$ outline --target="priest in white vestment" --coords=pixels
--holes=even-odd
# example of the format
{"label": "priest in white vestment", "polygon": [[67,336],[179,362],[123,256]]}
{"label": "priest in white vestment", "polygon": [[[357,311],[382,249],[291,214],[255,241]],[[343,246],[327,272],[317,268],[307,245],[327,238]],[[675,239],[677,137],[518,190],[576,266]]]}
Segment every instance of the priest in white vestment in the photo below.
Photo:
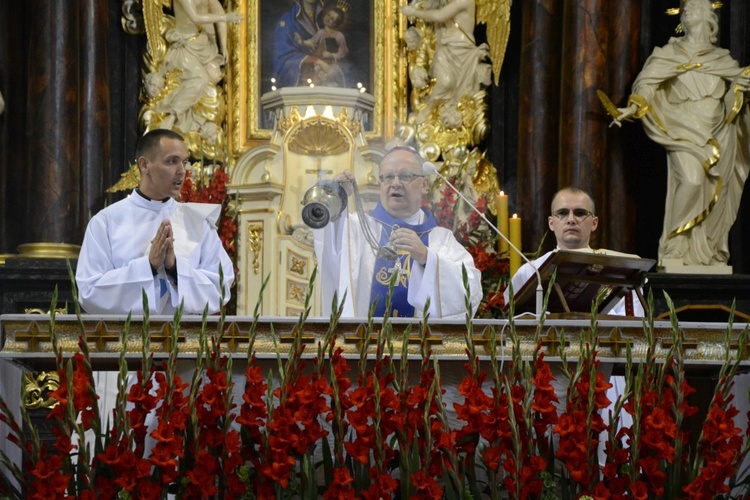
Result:
{"label": "priest in white vestment", "polygon": [[[187,147],[181,135],[170,130],[156,129],[141,137],[136,148],[136,156],[141,178],[140,185],[126,198],[105,208],[94,216],[88,224],[76,270],[79,301],[86,313],[103,314],[143,314],[143,291],[147,296],[149,313],[154,314],[172,314],[184,302],[184,314],[202,314],[205,308],[211,313],[219,312],[223,289],[225,304],[229,299],[234,276],[233,264],[223,247],[215,227],[221,210],[221,205],[177,202],[185,175],[185,165],[189,157]],[[101,414],[111,416],[117,397],[117,372],[95,372]],[[220,281],[220,266],[224,280]],[[195,363],[190,362],[190,374]]]}
{"label": "priest in white vestment", "polygon": [[[595,204],[592,197],[586,192],[573,186],[562,189],[556,193],[551,204],[551,214],[548,219],[549,228],[555,234],[557,245],[556,250],[551,251],[532,262],[524,264],[512,278],[511,283],[514,291],[518,290],[535,275],[535,271],[555,252],[560,249],[565,250],[616,255],[638,256],[607,250],[595,250],[590,247],[591,234],[597,229],[599,220],[595,213]],[[558,363],[549,363],[555,378],[552,382],[558,401],[556,405],[558,412],[564,412],[566,404],[569,379]],[[600,370],[613,386],[607,391],[607,396],[613,404],[625,388],[625,381],[623,376],[610,377],[613,368],[611,363],[601,363]],[[644,310],[635,293],[631,291],[632,311],[624,298],[607,314],[614,315],[644,317]],[[631,417],[623,411],[620,415],[620,426],[631,426]],[[600,461],[604,460],[603,441],[601,440],[599,453]],[[609,411],[605,411],[601,414],[607,423],[609,416]],[[506,289],[504,297],[507,304],[509,298],[509,289]]]}
{"label": "priest in white vestment", "polygon": [[[548,219],[549,228],[555,234],[557,246],[555,250],[548,252],[537,259],[520,267],[511,280],[512,290],[516,292],[530,279],[536,274],[536,270],[554,253],[558,250],[563,250],[633,257],[638,256],[605,249],[594,250],[590,246],[591,235],[598,226],[598,218],[595,214],[595,205],[591,196],[584,191],[573,187],[568,187],[556,192],[551,205],[551,214]],[[627,311],[625,299],[620,300],[608,314],[644,317],[644,310],[636,294],[632,291],[632,311]],[[505,304],[509,302],[510,286],[504,292]]]}
{"label": "priest in white vestment", "polygon": [[[389,283],[394,273],[400,273],[393,291],[391,315],[401,317],[422,317],[428,297],[430,301],[429,313],[431,318],[464,319],[466,312],[462,267],[465,266],[468,276],[471,304],[470,315],[474,314],[482,298],[481,273],[475,266],[472,257],[447,228],[437,226],[433,213],[420,205],[428,187],[428,179],[422,167],[423,160],[414,149],[399,146],[387,152],[380,164],[380,203],[367,217],[365,222],[381,247],[389,242],[398,254],[398,261],[389,260],[378,256],[377,248],[372,248],[365,235],[359,216],[345,211],[339,219],[314,232],[315,250],[320,268],[324,315],[330,315],[333,296],[336,291],[340,301],[346,292],[342,316],[367,318],[372,303],[376,302],[375,317],[384,316]],[[350,172],[346,172],[338,177],[344,181],[353,177]]]}
{"label": "priest in white vestment", "polygon": [[[80,303],[86,312],[104,314],[143,314],[142,293],[146,292],[150,314],[172,314],[183,300],[185,314],[202,314],[206,306],[210,314],[219,311],[223,286],[225,304],[230,298],[229,290],[234,278],[233,264],[223,247],[215,227],[222,207],[215,204],[183,203],[176,201],[185,176],[185,164],[188,160],[187,147],[179,134],[159,128],[141,137],[136,154],[141,177],[140,186],[128,197],[100,211],[89,222],[78,261],[76,275]],[[223,283],[219,277],[220,265],[223,273]]]}

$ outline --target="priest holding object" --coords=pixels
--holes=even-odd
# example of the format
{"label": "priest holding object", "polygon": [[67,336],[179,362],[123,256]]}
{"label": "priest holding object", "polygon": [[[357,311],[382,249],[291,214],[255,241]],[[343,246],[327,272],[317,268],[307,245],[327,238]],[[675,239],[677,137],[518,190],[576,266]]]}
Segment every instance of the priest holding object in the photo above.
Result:
{"label": "priest holding object", "polygon": [[[423,167],[423,159],[415,150],[405,147],[397,147],[390,150],[381,160],[379,177],[380,203],[363,221],[357,213],[349,214],[345,211],[339,219],[314,232],[315,249],[320,268],[323,296],[323,315],[330,314],[333,295],[336,291],[340,300],[346,295],[343,312],[343,317],[367,317],[371,304],[377,301],[375,316],[384,316],[386,298],[393,273],[398,273],[393,295],[392,316],[405,317],[420,317],[429,297],[431,318],[464,319],[466,313],[462,266],[466,268],[469,281],[472,316],[482,299],[481,275],[475,266],[471,256],[448,229],[438,226],[432,213],[422,206],[422,199],[427,190],[429,182]],[[368,243],[365,233],[369,229],[381,247],[388,245],[396,251],[395,260],[385,257]],[[352,173],[346,172],[336,178],[342,185],[349,186],[353,178]]]}

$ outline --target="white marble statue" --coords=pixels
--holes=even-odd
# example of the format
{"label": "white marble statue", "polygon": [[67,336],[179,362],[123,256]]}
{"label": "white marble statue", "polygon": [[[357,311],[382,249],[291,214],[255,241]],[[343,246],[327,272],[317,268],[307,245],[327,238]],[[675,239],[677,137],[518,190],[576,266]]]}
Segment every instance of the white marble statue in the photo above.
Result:
{"label": "white marble statue", "polygon": [[[430,69],[430,74],[435,80],[431,93],[430,101],[434,103],[444,102],[441,112],[443,121],[449,124],[455,122],[460,126],[460,116],[455,106],[463,95],[470,96],[491,83],[491,66],[486,61],[489,54],[489,48],[487,44],[476,45],[474,34],[476,4],[474,0],[441,0],[435,8],[418,8],[412,5],[401,6],[401,12],[408,17],[415,17],[436,24],[435,52]],[[457,114],[452,118],[451,113]]]}
{"label": "white marble statue", "polygon": [[726,49],[717,47],[718,19],[709,0],[686,0],[680,10],[684,36],[672,38],[666,46],[655,49],[635,81],[627,107],[621,108],[613,124],[620,125],[623,120],[631,118],[641,119],[647,134],[666,149],[668,157],[668,181],[663,232],[659,244],[659,260],[664,266],[668,262],[680,266],[724,266],[729,258],[728,234],[737,216],[743,188],[750,166],[750,107],[746,106],[747,92],[750,87],[750,67],[742,69]]}
{"label": "white marble statue", "polygon": [[[186,135],[196,131],[206,140],[214,140],[220,123],[216,122],[223,117],[224,106],[222,94],[217,85],[223,78],[223,67],[227,61],[227,23],[240,23],[242,16],[236,12],[225,12],[219,0],[173,0],[174,25],[164,35],[167,45],[163,61],[156,61],[153,70],[145,75],[144,85],[152,112],[146,125],[148,129],[161,128],[174,129]],[[154,19],[147,20],[147,26],[153,26],[155,22],[165,17],[160,5],[156,8],[153,4],[154,0],[146,0],[151,3],[151,8],[144,8],[145,15]],[[149,42],[157,60],[159,56],[152,41],[156,36],[153,32],[149,34]]]}

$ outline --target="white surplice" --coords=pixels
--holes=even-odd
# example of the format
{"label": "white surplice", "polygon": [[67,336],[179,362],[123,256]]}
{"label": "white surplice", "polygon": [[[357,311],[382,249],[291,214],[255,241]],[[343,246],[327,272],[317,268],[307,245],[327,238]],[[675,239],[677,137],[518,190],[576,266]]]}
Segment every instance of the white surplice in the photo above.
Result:
{"label": "white surplice", "polygon": [[[230,298],[230,287],[234,279],[233,265],[216,232],[216,222],[220,213],[220,204],[180,203],[172,199],[163,202],[148,200],[134,192],[130,196],[100,211],[89,222],[78,261],[76,277],[81,305],[87,313],[116,314],[143,314],[142,291],[146,292],[150,313],[155,314],[172,314],[184,299],[184,313],[200,315],[208,304],[209,314],[219,311],[222,284],[225,291],[225,304]],[[172,225],[178,277],[176,282],[161,267],[154,276],[148,258],[150,243],[163,219],[169,219]],[[219,279],[219,265],[224,275],[223,285]]]}
{"label": "white surplice", "polygon": [[[358,215],[345,212],[340,219],[322,229],[314,231],[315,250],[319,265],[323,302],[323,315],[330,315],[334,292],[338,292],[339,301],[346,294],[342,316],[364,318],[369,312],[372,281],[377,256],[363,235]],[[430,300],[430,318],[455,319],[464,319],[466,311],[465,304],[465,294],[462,276],[462,265],[466,267],[468,278],[473,315],[482,299],[481,274],[474,264],[473,258],[448,229],[439,226],[430,230],[428,238],[428,257],[424,266],[412,261],[409,271],[408,301],[415,309],[415,317],[421,317],[428,296]],[[382,225],[371,217],[366,217],[372,232],[379,241]]]}

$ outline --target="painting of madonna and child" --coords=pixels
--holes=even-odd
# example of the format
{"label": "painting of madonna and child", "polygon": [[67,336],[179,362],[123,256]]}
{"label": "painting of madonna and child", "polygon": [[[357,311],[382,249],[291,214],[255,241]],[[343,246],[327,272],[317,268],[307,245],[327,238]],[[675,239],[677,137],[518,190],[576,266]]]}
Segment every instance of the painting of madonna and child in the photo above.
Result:
{"label": "painting of madonna and child", "polygon": [[265,0],[261,3],[260,22],[262,37],[260,50],[261,58],[262,93],[285,87],[314,86],[345,88],[370,88],[372,51],[371,23],[374,0]]}

